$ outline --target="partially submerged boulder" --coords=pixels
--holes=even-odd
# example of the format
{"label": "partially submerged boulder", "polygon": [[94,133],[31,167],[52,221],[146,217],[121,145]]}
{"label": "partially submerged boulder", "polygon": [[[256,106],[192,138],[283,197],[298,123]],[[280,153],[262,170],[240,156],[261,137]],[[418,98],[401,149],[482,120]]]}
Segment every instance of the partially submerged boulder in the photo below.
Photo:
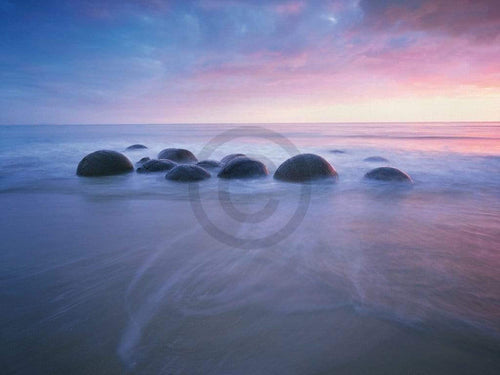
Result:
{"label": "partially submerged boulder", "polygon": [[363,160],[363,161],[368,162],[387,162],[389,161],[385,158],[380,156],[370,156],[372,157],[368,157],[364,159]]}
{"label": "partially submerged boulder", "polygon": [[220,163],[222,167],[223,166],[232,160],[238,157],[246,157],[246,155],[245,154],[237,153],[233,153],[235,154],[230,154],[222,158]]}
{"label": "partially submerged boulder", "polygon": [[180,163],[195,163],[198,161],[196,157],[189,150],[176,148],[168,148],[161,151],[158,155],[158,159],[168,159],[175,162]]}
{"label": "partially submerged boulder", "polygon": [[204,160],[197,163],[195,164],[203,168],[208,169],[220,168],[222,164],[215,160]]}
{"label": "partially submerged boulder", "polygon": [[138,167],[142,166],[145,163],[150,160],[152,160],[148,157],[144,157],[142,158],[137,162],[134,164]]}
{"label": "partially submerged boulder", "polygon": [[373,180],[386,181],[407,182],[411,183],[413,182],[410,176],[404,172],[396,168],[390,167],[380,167],[376,168],[365,174],[364,178]]}
{"label": "partially submerged boulder", "polygon": [[78,176],[93,177],[114,175],[126,173],[133,171],[134,167],[128,158],[124,155],[118,152],[109,150],[99,150],[85,156],[78,165],[76,172]]}
{"label": "partially submerged boulder", "polygon": [[280,180],[290,182],[302,182],[320,179],[329,179],[336,180],[338,176],[337,172],[330,163],[320,156],[313,154],[300,154],[288,159],[279,166],[274,175],[274,178]]}
{"label": "partially submerged boulder", "polygon": [[345,154],[346,152],[345,150],[337,149],[334,149],[330,150],[330,153],[339,154]]}
{"label": "partially submerged boulder", "polygon": [[218,178],[233,179],[241,179],[263,177],[267,176],[269,173],[265,165],[261,162],[257,160],[251,159],[246,157],[238,156],[226,163],[218,174]]}
{"label": "partially submerged boulder", "polygon": [[207,179],[211,177],[210,173],[203,168],[199,166],[195,165],[190,165],[182,164],[184,165],[179,165],[175,167],[168,172],[165,177],[168,180],[183,182],[194,182],[203,180]]}
{"label": "partially submerged boulder", "polygon": [[127,147],[126,150],[127,151],[140,150],[149,148],[147,146],[140,144],[134,144],[132,145]]}
{"label": "partially submerged boulder", "polygon": [[162,159],[158,160],[156,159],[152,159],[154,160],[149,160],[142,164],[137,170],[138,173],[147,173],[165,171],[171,170],[173,168],[178,165],[176,163],[172,161],[167,159]]}

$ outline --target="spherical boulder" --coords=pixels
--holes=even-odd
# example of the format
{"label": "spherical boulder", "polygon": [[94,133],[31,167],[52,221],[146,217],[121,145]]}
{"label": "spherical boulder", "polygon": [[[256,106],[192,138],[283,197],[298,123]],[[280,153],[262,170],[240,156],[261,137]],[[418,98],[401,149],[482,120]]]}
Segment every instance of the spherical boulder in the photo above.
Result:
{"label": "spherical boulder", "polygon": [[218,174],[218,178],[233,179],[241,179],[263,177],[267,176],[269,173],[266,167],[262,162],[252,159],[245,157],[238,156],[234,158],[230,161],[226,163]]}
{"label": "spherical boulder", "polygon": [[109,150],[99,150],[85,156],[79,163],[76,172],[78,176],[94,177],[101,176],[115,175],[130,172],[135,169],[129,159],[124,155],[118,152]]}
{"label": "spherical boulder", "polygon": [[234,153],[236,154],[230,154],[222,158],[220,164],[223,166],[232,160],[238,157],[246,157],[246,155],[244,154],[238,153]]}
{"label": "spherical boulder", "polygon": [[279,166],[274,175],[274,178],[280,180],[290,182],[302,182],[320,179],[330,179],[335,180],[339,177],[336,171],[323,157],[313,154],[300,154],[288,159]]}
{"label": "spherical boulder", "polygon": [[168,172],[165,177],[168,180],[183,182],[194,182],[203,180],[207,179],[211,177],[210,173],[203,168],[196,165],[190,165],[182,164],[184,165],[179,165],[175,167]]}
{"label": "spherical boulder", "polygon": [[220,168],[222,164],[215,160],[204,160],[199,162],[195,165],[197,165],[203,168],[209,169]]}
{"label": "spherical boulder", "polygon": [[412,181],[410,176],[404,172],[396,168],[390,167],[380,167],[376,168],[365,174],[364,178],[373,180],[386,181],[407,182],[411,183]]}
{"label": "spherical boulder", "polygon": [[372,157],[368,157],[364,159],[363,160],[363,161],[368,162],[388,162],[388,160],[386,158],[378,156],[370,156]]}
{"label": "spherical boulder", "polygon": [[132,145],[127,147],[126,150],[127,151],[140,150],[149,148],[147,146],[140,144],[134,144]]}
{"label": "spherical boulder", "polygon": [[199,160],[188,150],[184,149],[172,148],[168,148],[161,151],[158,155],[158,159],[168,159],[175,162],[180,163],[195,163]]}
{"label": "spherical boulder", "polygon": [[158,160],[155,159],[147,161],[140,166],[137,170],[138,173],[147,173],[165,171],[170,170],[176,166],[177,166],[177,164],[167,159],[162,159]]}

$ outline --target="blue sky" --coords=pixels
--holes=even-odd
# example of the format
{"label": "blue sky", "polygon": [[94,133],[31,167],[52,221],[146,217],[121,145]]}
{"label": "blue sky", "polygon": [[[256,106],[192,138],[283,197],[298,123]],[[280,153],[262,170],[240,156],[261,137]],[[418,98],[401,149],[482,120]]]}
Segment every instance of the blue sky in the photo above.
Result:
{"label": "blue sky", "polygon": [[262,1],[209,0],[189,1],[138,0],[130,1],[103,0],[49,1],[0,1],[0,44],[2,51],[0,59],[0,123],[148,123],[195,122],[389,121],[500,120],[500,80],[500,4],[496,1],[447,0],[319,1],[280,0]]}

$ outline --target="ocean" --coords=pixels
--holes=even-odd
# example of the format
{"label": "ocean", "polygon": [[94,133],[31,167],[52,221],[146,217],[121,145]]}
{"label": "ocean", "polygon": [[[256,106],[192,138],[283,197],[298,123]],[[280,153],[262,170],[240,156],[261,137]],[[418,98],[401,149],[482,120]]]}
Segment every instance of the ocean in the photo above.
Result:
{"label": "ocean", "polygon": [[[500,123],[358,123],[334,124],[39,125],[0,126],[0,199],[2,211],[0,230],[0,369],[5,374],[499,374],[500,364]],[[266,163],[271,175],[264,179],[225,181],[214,176],[195,185],[168,181],[159,173],[92,178],[76,177],[77,164],[86,154],[103,148],[122,152],[134,163],[146,156],[153,158],[166,147],[188,148],[200,159],[220,159],[229,153],[244,153]],[[284,160],[297,153],[317,153],[330,162],[340,175],[337,183],[288,184],[272,179],[272,174]],[[414,185],[367,181],[362,178],[367,171],[382,165],[394,166],[411,175]],[[135,142],[148,146],[147,150],[123,151]],[[389,162],[366,162],[369,156],[381,156]]]}

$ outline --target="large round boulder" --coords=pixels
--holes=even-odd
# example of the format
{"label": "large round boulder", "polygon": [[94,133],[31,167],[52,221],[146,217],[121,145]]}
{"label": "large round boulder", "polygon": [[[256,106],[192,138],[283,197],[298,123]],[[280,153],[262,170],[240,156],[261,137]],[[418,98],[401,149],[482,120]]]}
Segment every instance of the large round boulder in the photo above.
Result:
{"label": "large round boulder", "polygon": [[263,177],[268,175],[268,171],[266,167],[262,162],[252,159],[245,157],[238,156],[234,158],[230,161],[226,163],[218,174],[218,178],[233,179],[239,179],[252,178]]}
{"label": "large round boulder", "polygon": [[364,159],[363,160],[363,161],[368,162],[387,162],[389,161],[385,158],[380,156],[370,156],[372,157],[368,157]]}
{"label": "large round boulder", "polygon": [[222,164],[215,160],[204,160],[197,163],[195,164],[203,168],[210,169],[220,168]]}
{"label": "large round boulder", "polygon": [[367,173],[363,176],[367,179],[383,181],[411,182],[413,181],[410,176],[404,172],[396,168],[390,167],[380,167],[374,169]]}
{"label": "large round boulder", "polygon": [[180,163],[195,163],[198,161],[196,157],[190,151],[185,149],[172,148],[168,148],[161,151],[158,155],[158,159],[168,159],[175,162]]}
{"label": "large round boulder", "polygon": [[201,167],[194,165],[189,165],[183,164],[185,165],[179,165],[175,167],[168,172],[165,177],[168,180],[183,182],[194,182],[204,180],[210,178],[210,173]]}
{"label": "large round boulder", "polygon": [[336,171],[323,157],[313,154],[299,154],[287,160],[280,165],[274,174],[274,178],[279,180],[291,182],[302,182],[320,179],[330,179],[335,180],[339,177]]}
{"label": "large round boulder", "polygon": [[237,153],[233,153],[235,154],[230,154],[222,158],[220,164],[223,166],[228,163],[232,160],[239,157],[246,157],[246,155],[245,154]]}
{"label": "large round boulder", "polygon": [[84,176],[89,177],[114,175],[131,172],[135,169],[129,159],[124,155],[118,152],[109,150],[99,150],[85,156],[78,165],[76,172],[78,176]]}
{"label": "large round boulder", "polygon": [[127,147],[126,150],[127,151],[140,150],[149,148],[147,146],[140,144],[134,144],[132,145]]}
{"label": "large round boulder", "polygon": [[178,165],[176,163],[170,160],[166,159],[161,159],[159,160],[154,159],[144,162],[137,170],[138,173],[147,173],[165,171],[171,170],[173,168]]}

